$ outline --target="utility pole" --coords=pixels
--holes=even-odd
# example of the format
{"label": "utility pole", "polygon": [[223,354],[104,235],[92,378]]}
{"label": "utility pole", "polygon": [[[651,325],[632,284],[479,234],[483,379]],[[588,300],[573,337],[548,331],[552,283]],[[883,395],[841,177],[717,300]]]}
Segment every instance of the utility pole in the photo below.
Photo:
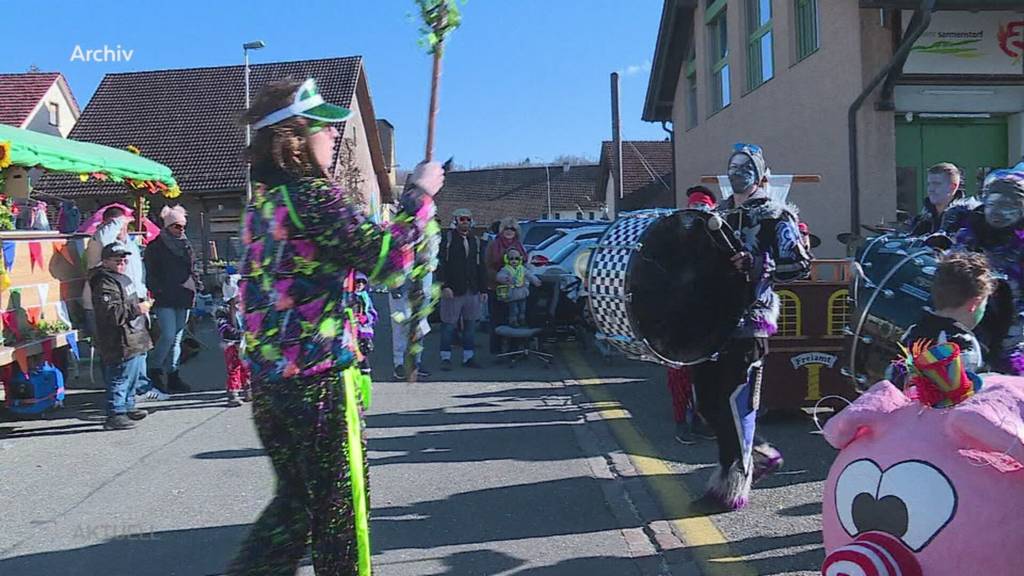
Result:
{"label": "utility pole", "polygon": [[623,162],[619,99],[619,76],[617,72],[612,72],[611,77],[612,130],[615,159],[615,168],[612,175],[615,183],[615,192],[612,199],[611,214],[612,219],[617,218],[619,201],[624,197],[623,172]]}

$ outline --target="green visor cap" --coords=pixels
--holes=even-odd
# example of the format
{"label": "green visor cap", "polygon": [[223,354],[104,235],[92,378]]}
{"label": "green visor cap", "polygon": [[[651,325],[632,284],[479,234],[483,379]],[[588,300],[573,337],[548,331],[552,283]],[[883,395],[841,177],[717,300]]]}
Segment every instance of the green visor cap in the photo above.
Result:
{"label": "green visor cap", "polygon": [[287,107],[276,111],[264,117],[253,125],[253,129],[257,130],[277,123],[295,116],[300,116],[314,120],[329,123],[334,123],[346,120],[352,114],[349,109],[325,102],[318,89],[314,79],[308,78],[295,93],[294,101]]}

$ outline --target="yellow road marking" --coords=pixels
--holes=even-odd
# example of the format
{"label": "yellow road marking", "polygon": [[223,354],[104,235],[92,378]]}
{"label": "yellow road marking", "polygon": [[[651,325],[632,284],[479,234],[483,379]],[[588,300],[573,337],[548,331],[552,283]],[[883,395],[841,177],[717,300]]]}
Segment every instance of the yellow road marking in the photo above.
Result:
{"label": "yellow road marking", "polygon": [[631,422],[631,416],[613,396],[600,385],[604,383],[594,372],[573,346],[565,346],[561,350],[568,363],[571,372],[610,427],[615,437],[660,503],[675,529],[700,564],[702,573],[708,576],[756,576],[757,572],[732,551],[728,540],[711,519],[696,512],[691,503],[694,499],[683,482],[663,459],[643,455],[657,453],[652,445]]}

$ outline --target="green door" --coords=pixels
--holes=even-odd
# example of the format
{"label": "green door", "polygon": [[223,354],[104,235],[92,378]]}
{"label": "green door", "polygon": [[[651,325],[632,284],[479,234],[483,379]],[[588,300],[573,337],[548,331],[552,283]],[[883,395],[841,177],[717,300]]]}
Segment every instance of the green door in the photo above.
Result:
{"label": "green door", "polygon": [[976,194],[980,189],[982,181],[990,169],[1008,166],[1008,130],[1005,118],[980,119],[917,120],[907,123],[897,116],[896,139],[896,157],[898,197],[899,210],[908,210],[912,213],[919,210],[926,192],[927,167],[940,162],[952,162],[963,170],[964,178],[962,186],[968,195]]}

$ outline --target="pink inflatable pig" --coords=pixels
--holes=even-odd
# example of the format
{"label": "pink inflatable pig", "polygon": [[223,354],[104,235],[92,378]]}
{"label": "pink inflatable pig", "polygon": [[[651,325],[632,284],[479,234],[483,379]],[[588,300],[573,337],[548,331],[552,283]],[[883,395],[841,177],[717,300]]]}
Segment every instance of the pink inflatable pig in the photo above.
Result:
{"label": "pink inflatable pig", "polygon": [[880,382],[828,422],[824,430],[826,440],[840,451],[830,471],[823,495],[823,536],[827,556],[821,572],[828,576],[996,576],[1024,574],[1024,445],[1024,378],[988,374],[980,391],[961,403],[946,409],[931,408],[911,399],[887,381]]}

